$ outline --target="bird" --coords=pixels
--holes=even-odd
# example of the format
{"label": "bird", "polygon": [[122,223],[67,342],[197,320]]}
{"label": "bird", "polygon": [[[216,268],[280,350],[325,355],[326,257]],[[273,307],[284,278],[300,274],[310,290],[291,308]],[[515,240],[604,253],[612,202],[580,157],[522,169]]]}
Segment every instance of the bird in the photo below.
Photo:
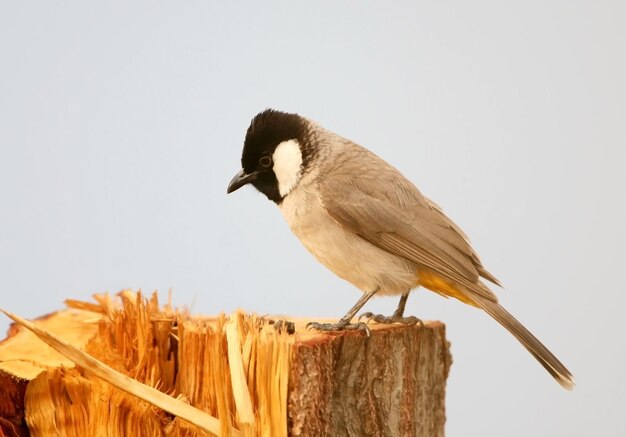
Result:
{"label": "bird", "polygon": [[352,141],[326,129],[316,122],[297,114],[267,108],[253,118],[246,132],[241,159],[241,169],[228,184],[227,193],[231,193],[246,185],[250,184],[277,205],[293,233],[316,259],[339,277],[364,292],[353,307],[336,323],[311,323],[309,327],[322,331],[336,331],[367,328],[363,322],[352,323],[353,318],[373,295],[401,296],[397,308],[391,316],[375,315],[369,312],[362,315],[370,322],[414,324],[421,321],[415,317],[403,315],[409,292],[421,286],[445,297],[455,298],[468,305],[482,309],[511,333],[564,388],[571,390],[574,385],[573,375],[535,336],[499,304],[497,297],[484,281],[500,286],[500,281],[485,268],[464,232],[433,202],[395,168],[372,152]]}

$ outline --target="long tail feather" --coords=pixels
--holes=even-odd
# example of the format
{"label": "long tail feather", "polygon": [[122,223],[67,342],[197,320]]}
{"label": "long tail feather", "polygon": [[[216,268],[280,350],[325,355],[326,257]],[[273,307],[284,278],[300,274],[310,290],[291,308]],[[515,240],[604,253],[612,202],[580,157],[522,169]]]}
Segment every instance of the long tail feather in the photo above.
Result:
{"label": "long tail feather", "polygon": [[519,340],[522,344],[556,380],[562,386],[568,390],[572,390],[574,386],[574,379],[571,373],[546,347],[515,318],[501,306],[496,302],[487,299],[472,292],[472,299],[483,309]]}

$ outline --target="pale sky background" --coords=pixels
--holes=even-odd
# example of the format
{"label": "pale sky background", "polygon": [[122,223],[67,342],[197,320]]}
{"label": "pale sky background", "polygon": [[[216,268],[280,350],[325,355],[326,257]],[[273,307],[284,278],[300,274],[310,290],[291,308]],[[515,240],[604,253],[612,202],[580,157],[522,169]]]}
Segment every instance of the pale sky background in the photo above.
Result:
{"label": "pale sky background", "polygon": [[[373,150],[394,165],[442,207],[469,234],[484,263],[506,286],[498,291],[503,305],[525,323],[576,375],[575,391],[565,392],[506,331],[484,313],[422,290],[409,299],[407,313],[446,322],[454,360],[447,388],[447,436],[626,436],[625,333],[626,151],[626,1],[244,2],[62,2],[4,1],[0,6],[0,307],[32,318],[62,308],[64,298],[90,299],[92,293],[128,288],[174,292],[174,302],[200,313],[229,312],[241,307],[249,311],[317,317],[342,317],[360,293],[318,264],[291,234],[276,207],[249,187],[227,197],[226,185],[240,166],[241,146],[250,118],[267,107],[301,113]],[[392,312],[397,299],[382,298],[371,301],[366,310]],[[0,318],[0,332],[6,332],[8,319]]]}

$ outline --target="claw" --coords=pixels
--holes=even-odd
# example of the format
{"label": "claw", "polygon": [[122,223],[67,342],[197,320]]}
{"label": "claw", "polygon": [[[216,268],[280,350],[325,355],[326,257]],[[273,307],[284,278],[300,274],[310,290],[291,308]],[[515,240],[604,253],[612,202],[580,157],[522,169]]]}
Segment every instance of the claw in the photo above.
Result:
{"label": "claw", "polygon": [[310,322],[306,324],[305,329],[308,330],[313,329],[317,329],[317,326],[315,326],[320,324],[317,322]]}
{"label": "claw", "polygon": [[369,337],[371,336],[371,332],[367,324],[366,323],[358,322],[357,323],[349,325],[347,325],[355,328],[348,328],[351,329],[360,330],[364,331],[367,337]]}
{"label": "claw", "polygon": [[359,323],[362,319],[366,319],[365,322],[367,325],[374,315],[372,312],[365,312],[360,315],[359,315],[358,319]]}

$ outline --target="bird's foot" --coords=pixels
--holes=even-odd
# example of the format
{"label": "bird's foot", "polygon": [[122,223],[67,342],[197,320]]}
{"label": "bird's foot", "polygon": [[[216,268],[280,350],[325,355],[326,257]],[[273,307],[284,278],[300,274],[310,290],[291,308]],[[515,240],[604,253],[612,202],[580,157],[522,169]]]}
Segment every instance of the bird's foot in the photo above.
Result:
{"label": "bird's foot", "polygon": [[370,336],[370,332],[369,328],[366,323],[360,322],[354,323],[350,323],[347,321],[341,320],[336,323],[327,323],[311,322],[306,325],[306,329],[314,329],[318,331],[327,332],[339,331],[354,330],[360,330],[365,332],[368,337]]}
{"label": "bird's foot", "polygon": [[386,316],[379,314],[375,314],[371,312],[365,312],[359,316],[358,321],[365,319],[365,323],[369,323],[370,321],[374,321],[381,324],[389,324],[398,323],[408,325],[413,325],[418,324],[423,327],[424,325],[421,319],[414,316],[403,316],[395,313],[391,316]]}

